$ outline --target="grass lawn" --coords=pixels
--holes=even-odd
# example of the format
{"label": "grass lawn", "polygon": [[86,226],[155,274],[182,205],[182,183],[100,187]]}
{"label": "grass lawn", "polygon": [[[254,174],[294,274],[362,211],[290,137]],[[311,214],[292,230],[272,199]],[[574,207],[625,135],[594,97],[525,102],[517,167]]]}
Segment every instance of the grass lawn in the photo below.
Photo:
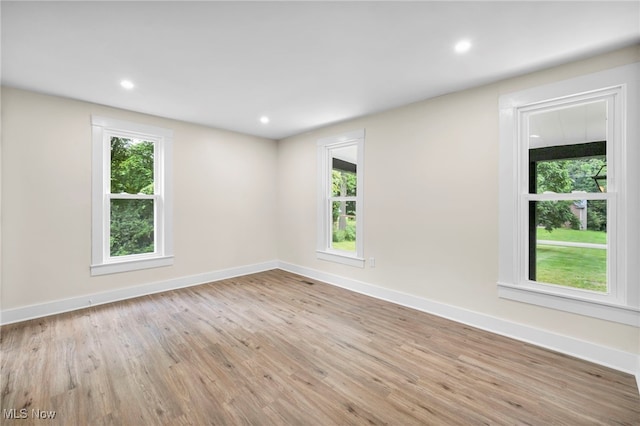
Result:
{"label": "grass lawn", "polygon": [[349,251],[354,252],[356,251],[356,242],[354,241],[343,241],[341,242],[332,242],[332,248],[339,250]]}
{"label": "grass lawn", "polygon": [[607,236],[606,232],[602,231],[580,230],[576,230],[561,228],[554,229],[550,232],[542,228],[537,228],[537,239],[541,240],[562,241],[601,244],[607,244]]}
{"label": "grass lawn", "polygon": [[[607,290],[607,250],[586,248],[553,246],[537,245],[537,272],[536,281],[589,290],[603,292]],[[538,240],[564,241],[600,244],[606,244],[606,232],[598,231],[582,231],[567,229],[555,229],[551,232],[538,228],[537,233]]]}

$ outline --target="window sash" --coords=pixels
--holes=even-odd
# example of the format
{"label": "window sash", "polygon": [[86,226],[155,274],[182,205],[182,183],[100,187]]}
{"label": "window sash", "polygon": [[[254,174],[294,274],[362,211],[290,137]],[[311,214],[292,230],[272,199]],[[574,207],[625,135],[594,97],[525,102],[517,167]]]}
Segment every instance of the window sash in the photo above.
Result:
{"label": "window sash", "polygon": [[138,194],[118,193],[109,193],[105,195],[110,199],[149,199],[160,200],[162,197],[158,194]]}
{"label": "window sash", "polygon": [[614,198],[615,194],[610,192],[604,193],[588,193],[557,193],[535,194],[528,193],[522,194],[522,198],[526,201],[557,201],[580,200],[606,200]]}
{"label": "window sash", "polygon": [[[532,245],[530,229],[530,216],[529,201],[522,202],[526,205],[525,221],[526,229],[521,229],[524,236],[522,240],[522,255],[523,261],[521,271],[520,284],[532,288],[538,288],[568,296],[585,297],[606,300],[617,294],[616,273],[615,263],[616,257],[616,245],[612,238],[615,233],[616,226],[615,221],[611,221],[612,215],[612,205],[613,193],[607,199],[607,244],[569,243],[573,247],[594,249],[605,248],[607,256],[606,267],[607,271],[606,276],[607,290],[604,292],[578,288],[556,283],[549,283],[530,279],[531,259],[530,250],[536,248]],[[576,198],[558,199],[556,198],[550,201],[574,201]],[[594,200],[601,200],[601,198],[594,198]]]}
{"label": "window sash", "polygon": [[[144,194],[128,194],[124,193],[112,194],[106,194],[104,205],[104,233],[105,237],[103,243],[104,245],[105,263],[117,262],[150,257],[156,257],[162,254],[163,242],[163,231],[161,233],[163,221],[163,208],[162,197],[157,194],[152,195]],[[154,241],[154,251],[145,253],[116,256],[111,255],[110,239],[111,237],[111,200],[154,200],[154,223],[153,227]]]}
{"label": "window sash", "polygon": [[328,196],[329,203],[330,202],[342,202],[357,201],[357,196]]}
{"label": "window sash", "polygon": [[[340,253],[345,253],[351,255],[357,254],[357,246],[359,237],[358,232],[358,219],[359,211],[358,213],[359,205],[356,196],[348,196],[343,197],[329,197],[327,206],[328,210],[328,216],[331,223],[327,228],[328,232],[327,243],[327,250],[332,251],[336,251]],[[355,244],[356,248],[355,251],[351,251],[339,249],[334,247],[333,236],[334,231],[333,226],[333,202],[351,202],[355,203],[356,219],[356,231]]]}

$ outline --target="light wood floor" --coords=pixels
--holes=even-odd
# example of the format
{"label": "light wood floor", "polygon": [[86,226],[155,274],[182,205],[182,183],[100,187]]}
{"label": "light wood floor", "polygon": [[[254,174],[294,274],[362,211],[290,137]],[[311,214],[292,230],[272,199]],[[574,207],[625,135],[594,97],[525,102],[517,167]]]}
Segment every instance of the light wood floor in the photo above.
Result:
{"label": "light wood floor", "polygon": [[[266,425],[344,425],[357,424],[424,425],[531,424],[539,425],[640,424],[640,399],[633,376],[606,368],[281,271],[272,271],[2,327],[1,334],[2,424],[122,425],[239,424]],[[54,421],[35,420],[33,410],[56,411]],[[5,420],[12,407],[17,418],[26,413],[27,419]]]}

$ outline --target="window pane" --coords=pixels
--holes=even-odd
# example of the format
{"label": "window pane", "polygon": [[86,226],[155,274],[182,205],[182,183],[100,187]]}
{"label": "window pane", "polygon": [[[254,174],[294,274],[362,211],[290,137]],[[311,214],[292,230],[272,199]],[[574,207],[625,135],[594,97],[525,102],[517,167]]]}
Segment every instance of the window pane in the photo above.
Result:
{"label": "window pane", "polygon": [[150,199],[112,199],[111,204],[110,237],[110,254],[112,257],[136,254],[151,253],[155,252],[154,241],[154,200]]}
{"label": "window pane", "polygon": [[540,282],[601,292],[607,292],[607,205],[605,200],[583,201],[556,201],[532,202],[535,209],[535,235],[531,236],[531,245],[530,255],[536,260],[530,264],[530,279]]}
{"label": "window pane", "polygon": [[356,201],[331,201],[333,222],[332,223],[331,248],[352,252],[356,252]]}
{"label": "window pane", "polygon": [[357,188],[357,145],[350,146],[332,149],[330,151],[330,155],[332,167],[332,179],[331,196],[356,196]]}
{"label": "window pane", "polygon": [[347,172],[340,170],[332,169],[332,192],[331,196],[336,197],[356,196],[357,186],[357,178],[355,173]]}
{"label": "window pane", "polygon": [[607,167],[606,166],[606,156],[596,156],[587,158],[547,161],[540,161],[535,163],[536,171],[536,193],[552,192],[557,193],[570,193],[576,191],[581,191],[590,193],[599,192],[606,192],[607,183],[606,178]]}
{"label": "window pane", "polygon": [[111,137],[111,193],[123,193],[136,194],[140,193],[149,194],[154,194],[154,143],[152,142],[135,139],[130,139],[115,137]]}

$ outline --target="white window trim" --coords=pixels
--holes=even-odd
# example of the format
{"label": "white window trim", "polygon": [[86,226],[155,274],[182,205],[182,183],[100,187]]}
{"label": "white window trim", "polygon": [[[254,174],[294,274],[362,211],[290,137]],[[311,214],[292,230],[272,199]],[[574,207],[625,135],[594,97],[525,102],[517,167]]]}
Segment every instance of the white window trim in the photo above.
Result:
{"label": "white window trim", "polygon": [[[317,224],[317,248],[316,253],[318,259],[335,262],[356,267],[364,268],[365,264],[363,253],[364,243],[363,233],[364,213],[363,202],[364,150],[365,130],[361,129],[317,140],[318,154],[318,201]],[[329,191],[332,173],[332,169],[329,158],[331,149],[353,145],[357,145],[357,179],[356,204],[357,208],[356,235],[356,253],[351,253],[331,248],[331,227],[332,217],[329,207]]]}
{"label": "white window trim", "polygon": [[[173,238],[172,225],[173,221],[172,182],[172,144],[173,132],[169,129],[98,116],[91,116],[92,128],[92,263],[90,268],[92,276],[116,273],[171,265],[173,261]],[[114,258],[109,256],[109,249],[110,179],[109,171],[110,165],[110,136],[118,136],[148,140],[155,142],[154,181],[156,188],[155,195],[146,196],[156,200],[155,246],[157,250],[153,253],[125,256]],[[118,198],[126,198],[126,195],[119,195]],[[141,198],[136,194],[135,198]]]}
{"label": "white window trim", "polygon": [[[640,269],[638,265],[640,257],[640,227],[637,220],[628,220],[639,216],[640,198],[639,174],[637,165],[640,160],[640,150],[637,143],[639,134],[637,120],[629,118],[638,116],[640,63],[637,63],[548,85],[500,96],[500,163],[499,240],[500,254],[498,292],[500,297],[543,306],[640,327]],[[615,105],[617,128],[610,128],[614,135],[612,142],[608,141],[607,152],[612,154],[613,161],[607,172],[609,178],[607,194],[590,194],[590,198],[610,198],[614,207],[607,215],[615,215],[615,229],[607,230],[612,240],[610,258],[616,261],[609,265],[611,288],[610,293],[605,295],[530,282],[526,277],[526,240],[524,203],[531,199],[553,199],[554,195],[526,194],[528,190],[522,186],[528,175],[526,161],[520,141],[523,130],[520,125],[521,116],[528,111],[550,103],[559,103],[571,99],[583,100],[610,95]],[[566,200],[568,194],[556,195]]]}

